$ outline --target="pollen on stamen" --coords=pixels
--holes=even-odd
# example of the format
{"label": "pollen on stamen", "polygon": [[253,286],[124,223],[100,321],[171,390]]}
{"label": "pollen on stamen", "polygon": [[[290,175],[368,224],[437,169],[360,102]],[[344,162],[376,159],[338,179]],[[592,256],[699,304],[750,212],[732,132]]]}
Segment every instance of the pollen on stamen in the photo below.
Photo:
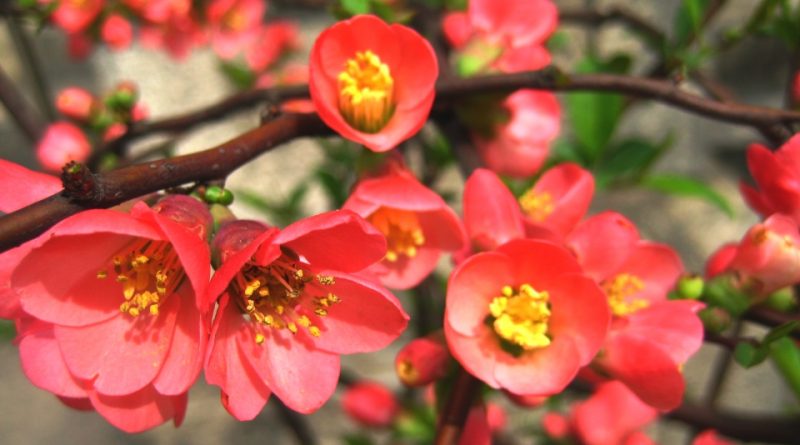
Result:
{"label": "pollen on stamen", "polygon": [[619,316],[626,316],[638,311],[649,306],[649,301],[642,298],[634,298],[634,296],[645,288],[644,282],[638,277],[634,275],[626,273],[621,273],[608,280],[604,281],[601,286],[607,296],[609,305],[614,315]]}
{"label": "pollen on stamen", "polygon": [[387,245],[387,252],[384,258],[390,262],[396,262],[403,256],[410,258],[416,257],[419,248],[425,244],[425,237],[416,213],[399,209],[381,207],[366,219],[386,237]]}
{"label": "pollen on stamen", "polygon": [[547,192],[536,192],[532,187],[520,197],[519,200],[520,206],[525,214],[526,214],[532,219],[539,222],[545,221],[555,209],[555,205],[552,196]]}
{"label": "pollen on stamen", "polygon": [[511,286],[502,286],[501,295],[493,298],[489,305],[490,323],[494,331],[503,341],[527,351],[548,346],[551,342],[548,332],[550,314],[549,295],[546,291],[536,291],[530,284],[523,284],[516,289]]}
{"label": "pollen on stamen", "polygon": [[356,52],[355,56],[347,60],[343,70],[338,76],[339,96],[339,110],[346,121],[355,128],[365,133],[375,133],[381,130],[393,115],[395,107],[394,98],[394,81],[389,68],[376,54],[371,51]]}

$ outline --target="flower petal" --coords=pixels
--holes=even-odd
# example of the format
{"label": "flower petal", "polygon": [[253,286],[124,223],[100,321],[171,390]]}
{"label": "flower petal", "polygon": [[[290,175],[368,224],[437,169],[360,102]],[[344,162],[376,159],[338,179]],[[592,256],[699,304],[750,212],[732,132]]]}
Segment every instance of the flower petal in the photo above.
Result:
{"label": "flower petal", "polygon": [[10,213],[59,192],[62,188],[60,179],[55,176],[35,172],[15,163],[0,159],[0,188],[4,191],[0,196],[0,212]]}
{"label": "flower petal", "polygon": [[476,169],[465,183],[463,201],[465,226],[471,240],[481,249],[490,250],[513,239],[524,238],[523,218],[518,203],[511,193],[495,174],[489,170],[483,169]]}
{"label": "flower petal", "polygon": [[89,394],[92,404],[96,410],[100,414],[114,426],[128,433],[137,433],[150,429],[163,423],[171,418],[175,418],[178,424],[185,413],[186,393],[179,396],[167,396],[159,394],[150,385],[136,392],[122,396],[111,396],[93,392]]}
{"label": "flower petal", "polygon": [[500,295],[503,286],[514,284],[514,276],[512,272],[512,265],[508,256],[495,252],[486,252],[477,254],[467,259],[456,268],[450,277],[447,290],[445,319],[450,327],[455,331],[466,336],[477,335],[484,327],[484,320],[489,312],[489,305],[493,298]]}

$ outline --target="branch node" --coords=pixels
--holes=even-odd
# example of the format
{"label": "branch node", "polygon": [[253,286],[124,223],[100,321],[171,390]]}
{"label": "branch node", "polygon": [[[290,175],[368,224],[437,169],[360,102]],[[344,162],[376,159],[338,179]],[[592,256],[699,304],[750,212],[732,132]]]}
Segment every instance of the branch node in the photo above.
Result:
{"label": "branch node", "polygon": [[67,197],[75,201],[84,202],[95,200],[99,192],[96,177],[86,165],[71,161],[63,167],[61,175],[62,184],[64,188],[64,192]]}

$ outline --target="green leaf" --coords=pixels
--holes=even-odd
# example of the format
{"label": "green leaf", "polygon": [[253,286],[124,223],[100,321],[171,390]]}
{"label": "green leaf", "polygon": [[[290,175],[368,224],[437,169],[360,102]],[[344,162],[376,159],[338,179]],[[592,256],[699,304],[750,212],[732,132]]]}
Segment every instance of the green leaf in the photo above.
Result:
{"label": "green leaf", "polygon": [[715,190],[706,184],[695,179],[680,175],[674,174],[666,174],[662,175],[655,175],[644,178],[640,184],[646,187],[667,194],[678,196],[696,198],[701,199],[717,207],[730,217],[734,217],[734,212],[729,202],[720,194]]}
{"label": "green leaf", "polygon": [[750,368],[763,362],[768,356],[768,350],[749,343],[738,343],[734,351],[734,360],[745,368]]}
{"label": "green leaf", "polygon": [[256,76],[245,64],[241,63],[224,61],[226,62],[220,62],[220,69],[234,86],[240,89],[247,89],[251,87],[255,84]]}
{"label": "green leaf", "polygon": [[674,29],[674,41],[676,47],[682,47],[687,44],[690,36],[699,34],[701,30],[703,18],[710,4],[710,0],[683,0],[675,18]]}
{"label": "green leaf", "polygon": [[0,341],[9,341],[13,339],[16,335],[16,331],[15,327],[14,322],[6,320],[0,320]]}
{"label": "green leaf", "polygon": [[[592,164],[602,156],[617,126],[623,110],[623,99],[619,94],[586,92],[576,92],[566,96],[567,111],[577,139],[580,144],[582,157]],[[615,72],[622,67],[620,62],[616,61],[605,63],[592,59],[585,59],[576,66],[577,73],[608,72]]]}
{"label": "green leaf", "polygon": [[370,2],[369,0],[340,0],[340,4],[342,8],[345,12],[351,16],[356,15],[369,13],[371,11]]}
{"label": "green leaf", "polygon": [[793,331],[800,326],[800,321],[796,320],[784,323],[774,328],[766,335],[764,339],[764,343],[770,343],[778,340],[787,336]]}
{"label": "green leaf", "polygon": [[770,352],[771,358],[781,374],[798,399],[800,401],[800,351],[794,341],[786,337],[784,337],[771,343]]}
{"label": "green leaf", "polygon": [[610,147],[609,152],[599,163],[595,171],[595,179],[599,188],[603,188],[613,182],[618,181],[636,179],[642,176],[653,163],[671,144],[672,138],[668,137],[658,145],[642,139],[629,139]]}

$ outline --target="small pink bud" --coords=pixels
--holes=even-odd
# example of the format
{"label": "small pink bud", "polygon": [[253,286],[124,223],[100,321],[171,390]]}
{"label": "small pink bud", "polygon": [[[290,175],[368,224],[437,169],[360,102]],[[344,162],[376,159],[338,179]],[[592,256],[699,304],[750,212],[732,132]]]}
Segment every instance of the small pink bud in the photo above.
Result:
{"label": "small pink bud", "polygon": [[147,119],[149,116],[149,109],[146,105],[141,102],[137,102],[133,107],[131,111],[131,120],[134,122],[138,122]]}
{"label": "small pink bud", "polygon": [[74,161],[80,163],[85,161],[88,157],[91,151],[90,143],[82,131],[76,126],[70,123],[61,121],[50,125],[37,146],[36,151],[37,158],[44,169],[55,172],[60,171],[63,165],[70,161]]}
{"label": "small pink bud", "polygon": [[487,420],[489,427],[492,432],[498,432],[503,430],[507,424],[507,415],[505,409],[501,406],[495,403],[490,402],[486,404],[486,410]]}
{"label": "small pink bud", "polygon": [[127,130],[127,125],[120,123],[114,123],[107,128],[103,135],[103,142],[110,142],[124,135]]}
{"label": "small pink bud", "polygon": [[56,99],[56,107],[59,112],[68,117],[81,121],[86,121],[90,117],[95,100],[91,93],[81,88],[75,87],[71,87],[63,90],[59,93]]}
{"label": "small pink bud", "polygon": [[131,43],[133,35],[133,30],[130,22],[118,14],[110,14],[101,27],[101,39],[110,47],[115,50],[119,50],[127,48]]}
{"label": "small pink bud", "polygon": [[373,382],[360,382],[348,388],[343,395],[342,404],[344,412],[357,423],[367,427],[387,427],[392,424],[399,410],[399,406],[393,393],[383,385]]}
{"label": "small pink bud", "polygon": [[546,433],[550,438],[557,439],[561,439],[567,437],[570,433],[570,428],[568,420],[566,417],[558,413],[552,412],[547,412],[542,418],[542,425]]}
{"label": "small pink bud", "polygon": [[395,361],[395,370],[401,382],[405,385],[411,387],[417,387],[429,384],[443,377],[447,372],[447,368],[450,357],[441,333],[415,339],[408,343],[398,354]]}

